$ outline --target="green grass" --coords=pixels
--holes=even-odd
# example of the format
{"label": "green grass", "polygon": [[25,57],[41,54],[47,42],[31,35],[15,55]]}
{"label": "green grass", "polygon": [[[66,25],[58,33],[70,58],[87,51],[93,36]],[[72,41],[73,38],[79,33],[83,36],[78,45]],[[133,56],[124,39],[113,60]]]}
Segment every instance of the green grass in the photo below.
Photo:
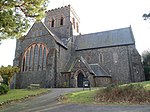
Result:
{"label": "green grass", "polygon": [[45,89],[40,89],[34,90],[20,89],[15,89],[8,91],[8,93],[4,95],[0,95],[0,103],[6,102],[10,101],[17,100],[29,97],[30,96],[36,95],[47,92],[49,90]]}
{"label": "green grass", "polygon": [[[88,103],[86,104],[93,103],[99,103],[97,102],[96,102],[94,98],[99,90],[101,89],[101,90],[105,88],[100,87],[102,88],[96,89],[94,89],[90,91],[86,90],[88,91],[81,91],[68,94],[64,96],[64,98],[63,102],[66,103]],[[139,84],[148,90],[150,90],[150,81],[143,81],[145,82],[129,83],[135,85],[136,87],[136,83],[138,87]],[[119,86],[122,88],[123,86],[127,86],[130,84],[124,84]]]}
{"label": "green grass", "polygon": [[92,91],[87,90],[86,91],[82,91],[71,93],[66,95],[65,98],[64,102],[69,103],[90,103],[94,101],[94,99],[93,99],[95,95],[95,91],[97,90],[90,90]]}
{"label": "green grass", "polygon": [[133,83],[131,84],[139,84],[148,90],[150,90],[150,81],[143,81],[145,82]]}
{"label": "green grass", "polygon": [[144,87],[145,89],[150,90],[150,81],[142,81],[144,82],[139,82],[126,84],[120,85],[120,86],[124,87],[122,86],[126,86],[130,84],[136,85],[140,85]]}

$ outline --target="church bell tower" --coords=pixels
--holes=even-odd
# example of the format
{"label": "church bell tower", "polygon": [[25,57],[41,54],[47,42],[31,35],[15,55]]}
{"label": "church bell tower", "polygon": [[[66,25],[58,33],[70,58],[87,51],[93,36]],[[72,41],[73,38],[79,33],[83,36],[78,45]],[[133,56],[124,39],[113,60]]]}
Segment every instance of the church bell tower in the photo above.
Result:
{"label": "church bell tower", "polygon": [[44,22],[47,27],[51,31],[57,36],[65,43],[74,35],[79,35],[79,30],[80,20],[78,16],[75,12],[73,8],[69,5],[67,6],[66,6],[59,8],[53,9],[46,12],[46,15],[45,22]]}

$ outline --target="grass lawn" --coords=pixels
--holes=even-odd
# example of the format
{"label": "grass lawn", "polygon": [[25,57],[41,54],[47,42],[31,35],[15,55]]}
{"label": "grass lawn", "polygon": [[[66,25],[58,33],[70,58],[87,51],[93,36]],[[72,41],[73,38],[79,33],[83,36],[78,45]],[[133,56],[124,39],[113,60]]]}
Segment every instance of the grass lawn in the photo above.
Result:
{"label": "grass lawn", "polygon": [[29,97],[30,96],[36,95],[47,92],[49,90],[45,89],[40,89],[34,90],[20,89],[11,89],[13,90],[9,90],[7,94],[3,95],[0,95],[0,104],[4,102],[12,101],[15,100],[13,101],[17,100]]}
{"label": "grass lawn", "polygon": [[93,102],[94,102],[93,96],[94,98],[96,91],[95,89],[90,91],[89,90],[81,91],[68,94],[65,96],[64,95],[65,99],[64,97],[65,100],[62,101],[65,103],[88,103],[86,104]]}
{"label": "grass lawn", "polygon": [[[98,89],[94,89],[90,91],[86,90],[88,91],[83,91],[71,93],[64,96],[64,98],[63,102],[66,103],[82,103],[86,104],[87,102],[87,104],[92,103],[97,103],[94,99],[94,98],[99,90],[100,89],[104,89],[102,87]],[[137,85],[135,84],[139,85],[139,84],[148,90],[150,90],[150,81],[146,81],[142,82],[134,83],[129,83],[132,84]],[[128,85],[128,84],[124,84],[119,87],[129,86]]]}
{"label": "grass lawn", "polygon": [[138,83],[139,82],[135,83],[131,83],[134,84],[140,84],[141,85],[148,90],[150,90],[150,81],[146,81],[142,82]]}

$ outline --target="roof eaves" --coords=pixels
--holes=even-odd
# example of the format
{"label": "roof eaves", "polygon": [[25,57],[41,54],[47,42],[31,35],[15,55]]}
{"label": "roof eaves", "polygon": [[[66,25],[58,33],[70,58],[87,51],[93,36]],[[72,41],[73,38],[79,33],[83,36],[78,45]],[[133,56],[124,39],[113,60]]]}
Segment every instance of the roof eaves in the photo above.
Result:
{"label": "roof eaves", "polygon": [[95,47],[87,48],[81,49],[83,48],[77,48],[74,50],[78,51],[87,50],[93,49],[106,48],[112,47],[123,46],[130,45],[134,45],[136,43],[132,42],[134,43],[123,44],[117,45],[105,46]]}
{"label": "roof eaves", "polygon": [[100,77],[107,77],[105,76],[110,77],[112,76],[104,70],[106,69],[103,69],[103,67],[97,63],[93,64],[89,64],[89,66],[99,66],[97,67],[101,68],[101,70],[107,75],[100,75],[102,76],[96,75],[96,74],[95,72],[95,76]]}

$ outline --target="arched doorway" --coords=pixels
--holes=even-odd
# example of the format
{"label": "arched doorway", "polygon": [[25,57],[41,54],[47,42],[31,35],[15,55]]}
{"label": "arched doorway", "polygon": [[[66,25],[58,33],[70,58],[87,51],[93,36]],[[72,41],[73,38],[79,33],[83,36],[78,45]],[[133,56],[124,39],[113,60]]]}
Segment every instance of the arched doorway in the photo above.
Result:
{"label": "arched doorway", "polygon": [[84,75],[80,72],[77,77],[77,87],[83,87],[83,83]]}

